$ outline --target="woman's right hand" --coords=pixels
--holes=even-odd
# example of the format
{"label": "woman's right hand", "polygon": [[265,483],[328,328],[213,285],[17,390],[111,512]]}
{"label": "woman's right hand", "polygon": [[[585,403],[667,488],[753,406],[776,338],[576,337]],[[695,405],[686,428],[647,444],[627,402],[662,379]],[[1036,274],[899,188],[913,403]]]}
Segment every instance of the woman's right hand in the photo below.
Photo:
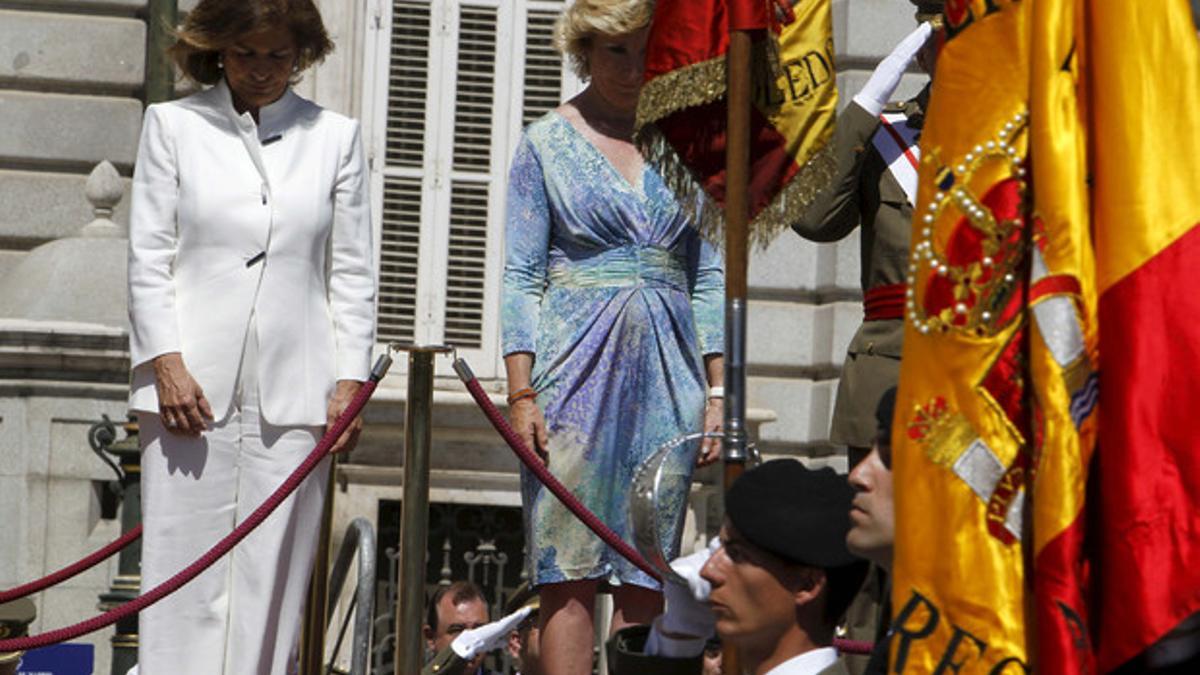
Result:
{"label": "woman's right hand", "polygon": [[542,411],[537,405],[533,398],[526,398],[513,402],[509,408],[510,424],[529,448],[535,452],[542,458],[543,462],[548,464],[548,436]]}
{"label": "woman's right hand", "polygon": [[205,420],[212,421],[214,417],[210,405],[201,388],[188,371],[179,352],[172,352],[156,357],[153,362],[160,413],[164,427],[172,433],[197,437],[207,426]]}

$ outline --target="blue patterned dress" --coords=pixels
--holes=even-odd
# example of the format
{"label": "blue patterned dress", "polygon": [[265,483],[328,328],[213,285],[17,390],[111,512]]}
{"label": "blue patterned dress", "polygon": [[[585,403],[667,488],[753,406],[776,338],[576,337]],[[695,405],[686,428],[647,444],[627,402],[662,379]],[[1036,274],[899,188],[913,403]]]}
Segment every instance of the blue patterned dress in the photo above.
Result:
{"label": "blue patterned dress", "polygon": [[[509,185],[502,317],[503,353],[533,352],[532,383],[548,424],[550,469],[594,514],[630,543],[629,495],[633,473],[639,463],[665,441],[702,429],[707,384],[702,356],[723,352],[724,275],[719,254],[689,226],[669,189],[653,169],[644,168],[639,186],[631,185],[596,147],[557,112],[550,112],[527,128],[513,160]],[[656,588],[658,583],[602,543],[526,470],[521,473],[529,574],[535,584],[592,578]]]}

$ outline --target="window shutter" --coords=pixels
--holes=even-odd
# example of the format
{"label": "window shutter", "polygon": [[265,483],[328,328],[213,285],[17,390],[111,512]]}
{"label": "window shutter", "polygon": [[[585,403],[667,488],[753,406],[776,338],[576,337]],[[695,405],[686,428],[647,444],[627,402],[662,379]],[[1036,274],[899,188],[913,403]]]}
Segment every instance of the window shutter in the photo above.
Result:
{"label": "window shutter", "polygon": [[453,156],[449,226],[445,319],[443,327],[443,341],[461,348],[479,349],[484,347],[486,303],[488,299],[487,287],[489,191],[496,182],[492,174],[493,144],[495,136],[495,89],[497,64],[508,62],[497,52],[498,7],[464,5],[460,9],[457,48],[457,72],[453,137]]}
{"label": "window shutter", "polygon": [[541,2],[530,6],[527,13],[524,76],[524,89],[522,111],[522,125],[526,126],[560,104],[563,97],[563,59],[552,45],[554,24],[562,8],[562,3]]}
{"label": "window shutter", "polygon": [[378,320],[378,339],[383,342],[397,341],[410,342],[415,340],[416,301],[419,281],[418,257],[420,240],[422,204],[422,172],[426,150],[426,111],[431,45],[431,8],[428,2],[398,0],[393,3],[387,78],[387,113],[384,161],[389,170],[383,181],[383,195]]}

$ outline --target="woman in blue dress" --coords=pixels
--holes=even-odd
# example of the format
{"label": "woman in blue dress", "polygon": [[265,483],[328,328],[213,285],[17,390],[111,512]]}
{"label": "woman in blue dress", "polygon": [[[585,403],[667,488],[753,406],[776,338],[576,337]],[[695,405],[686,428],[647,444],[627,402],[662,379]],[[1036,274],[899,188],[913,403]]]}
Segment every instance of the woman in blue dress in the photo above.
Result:
{"label": "woman in blue dress", "polygon": [[[720,430],[722,417],[724,275],[719,254],[690,227],[674,196],[656,172],[646,166],[631,141],[652,6],[647,0],[578,0],[559,18],[555,39],[588,85],[582,93],[527,127],[512,164],[509,186],[502,324],[511,421],[529,445],[539,451],[556,477],[612,529],[630,542],[629,495],[634,469],[661,444],[686,433]],[[602,543],[528,472],[522,478],[529,574],[541,593],[541,648],[546,671],[552,675],[581,675],[592,672],[593,601],[599,583],[613,586],[613,631],[630,624],[648,623],[662,610],[658,583]],[[716,460],[718,444],[706,441],[696,460],[701,465]]]}

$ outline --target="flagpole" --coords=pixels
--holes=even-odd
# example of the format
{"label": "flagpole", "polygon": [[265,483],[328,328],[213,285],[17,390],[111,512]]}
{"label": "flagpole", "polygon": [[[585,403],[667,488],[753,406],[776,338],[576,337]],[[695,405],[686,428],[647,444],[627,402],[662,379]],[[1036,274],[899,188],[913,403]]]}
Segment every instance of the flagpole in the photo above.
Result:
{"label": "flagpole", "polygon": [[[744,470],[747,456],[748,437],[745,422],[746,398],[746,356],[748,241],[748,194],[751,69],[751,36],[748,31],[734,30],[731,24],[727,57],[727,120],[725,217],[726,221],[725,263],[726,267],[726,338],[724,383],[725,407],[723,455],[724,465],[724,487],[726,491]],[[736,649],[726,641],[723,652],[723,672],[728,675],[740,675],[740,665]]]}

